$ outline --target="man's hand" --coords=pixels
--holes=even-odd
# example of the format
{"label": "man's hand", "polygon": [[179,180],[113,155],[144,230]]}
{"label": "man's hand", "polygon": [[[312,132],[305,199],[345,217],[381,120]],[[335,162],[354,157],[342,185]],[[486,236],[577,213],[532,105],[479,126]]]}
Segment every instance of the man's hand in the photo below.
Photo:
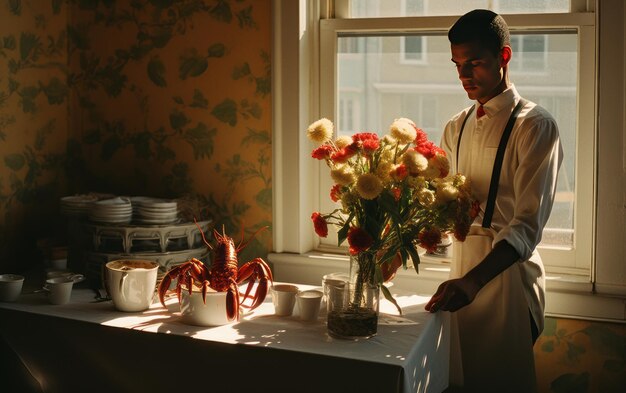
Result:
{"label": "man's hand", "polygon": [[441,310],[446,311],[456,311],[469,304],[475,299],[476,295],[481,288],[479,284],[474,282],[468,278],[464,277],[462,278],[454,279],[443,282],[438,288],[436,292],[424,308],[428,311],[433,312]]}
{"label": "man's hand", "polygon": [[475,298],[480,289],[495,277],[511,266],[514,263],[519,260],[520,256],[512,246],[504,240],[498,242],[488,255],[476,266],[461,278],[453,279],[443,282],[438,288],[436,292],[424,308],[428,311],[435,312],[439,310],[448,311],[455,311],[471,303]]}

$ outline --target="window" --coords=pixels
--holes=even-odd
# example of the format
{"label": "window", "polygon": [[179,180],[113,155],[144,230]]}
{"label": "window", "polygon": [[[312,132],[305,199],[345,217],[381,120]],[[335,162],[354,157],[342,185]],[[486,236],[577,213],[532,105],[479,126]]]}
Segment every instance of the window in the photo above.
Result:
{"label": "window", "polygon": [[[606,8],[596,10],[591,3],[579,0],[525,1],[485,0],[472,2],[471,8],[489,7],[505,15],[513,34],[520,64],[512,65],[511,78],[522,95],[542,105],[557,118],[566,152],[565,161],[559,177],[559,192],[540,250],[548,271],[551,312],[564,315],[624,319],[622,299],[590,295],[597,292],[626,297],[623,229],[626,225],[624,203],[626,178],[622,153],[626,121],[623,117],[625,68],[624,63],[624,3],[614,0],[599,3]],[[335,19],[325,14],[324,2],[295,6],[287,0],[276,0],[284,10],[290,8],[313,16],[319,4],[325,17],[314,16],[301,25],[289,48],[283,45],[282,56],[310,44],[310,60],[319,56],[319,61],[299,61],[296,74],[299,85],[299,100],[288,99],[293,83],[283,83],[285,96],[277,105],[277,164],[275,196],[275,253],[270,259],[276,261],[290,260],[300,255],[307,255],[307,265],[323,269],[340,270],[341,250],[337,255],[336,241],[320,242],[312,230],[309,217],[312,211],[330,211],[328,193],[331,185],[325,170],[310,158],[308,141],[302,135],[292,136],[294,129],[304,130],[310,122],[320,117],[329,117],[342,126],[340,132],[364,130],[385,132],[390,122],[398,116],[412,117],[435,141],[446,120],[470,103],[460,89],[455,71],[451,64],[446,32],[459,15],[467,11],[456,0],[420,1],[422,15],[405,17],[409,0],[378,1],[358,0],[334,0]],[[422,51],[428,59],[428,66],[402,64],[407,37],[420,37]],[[418,282],[431,280],[434,287],[445,277],[445,263],[423,259]],[[289,280],[291,272],[301,281],[307,279],[299,272],[303,263],[281,265]],[[301,111],[285,110],[281,103],[297,103]],[[359,48],[355,53],[337,50],[346,46]],[[596,30],[596,16],[606,29]],[[299,153],[292,151],[292,143],[300,146]],[[407,272],[407,279],[413,280],[414,272]],[[286,113],[301,114],[295,120]],[[596,48],[598,34],[603,44]],[[595,56],[601,67],[596,71]]]}

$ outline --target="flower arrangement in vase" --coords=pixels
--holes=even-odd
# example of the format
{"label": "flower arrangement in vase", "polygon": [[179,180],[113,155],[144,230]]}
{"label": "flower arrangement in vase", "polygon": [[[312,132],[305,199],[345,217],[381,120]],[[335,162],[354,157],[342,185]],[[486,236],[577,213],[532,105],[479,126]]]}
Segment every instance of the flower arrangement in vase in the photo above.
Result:
{"label": "flower arrangement in vase", "polygon": [[[480,208],[478,202],[472,197],[469,181],[461,174],[449,175],[449,162],[444,151],[429,140],[425,132],[417,127],[412,120],[405,118],[396,119],[390,126],[388,134],[381,138],[375,133],[359,133],[334,139],[334,126],[330,120],[323,118],[311,124],[307,130],[307,137],[319,145],[312,151],[312,157],[328,164],[334,184],[330,191],[330,198],[341,205],[328,214],[314,212],[311,217],[317,235],[325,238],[328,234],[328,223],[338,227],[338,246],[347,240],[351,257],[350,292],[347,306],[341,313],[360,313],[365,304],[378,304],[365,294],[367,288],[380,289],[386,299],[392,302],[401,314],[401,309],[387,288],[381,284],[392,275],[400,264],[406,269],[410,257],[417,273],[420,260],[418,246],[430,251],[435,251],[444,234],[452,232],[456,239],[463,241]],[[351,336],[350,332],[344,332],[340,318],[329,310],[329,330],[339,336]],[[377,317],[377,309],[365,324],[376,325],[370,320]],[[374,330],[358,334],[368,336],[375,334]]]}

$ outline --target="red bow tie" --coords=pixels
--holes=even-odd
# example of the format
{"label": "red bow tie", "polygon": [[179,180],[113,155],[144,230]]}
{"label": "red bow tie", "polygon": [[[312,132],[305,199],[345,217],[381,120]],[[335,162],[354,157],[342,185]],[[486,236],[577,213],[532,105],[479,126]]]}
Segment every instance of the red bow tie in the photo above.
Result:
{"label": "red bow tie", "polygon": [[482,105],[479,105],[479,106],[476,113],[477,118],[480,118],[485,115],[485,111]]}

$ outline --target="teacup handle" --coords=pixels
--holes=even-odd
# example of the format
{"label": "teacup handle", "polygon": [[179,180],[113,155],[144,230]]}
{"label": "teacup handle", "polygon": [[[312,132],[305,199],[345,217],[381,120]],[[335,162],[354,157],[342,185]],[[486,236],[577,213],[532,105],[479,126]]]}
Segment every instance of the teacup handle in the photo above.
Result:
{"label": "teacup handle", "polygon": [[123,289],[126,278],[128,275],[129,274],[125,271],[123,271],[119,281],[119,291],[120,297],[124,298],[124,293]]}

